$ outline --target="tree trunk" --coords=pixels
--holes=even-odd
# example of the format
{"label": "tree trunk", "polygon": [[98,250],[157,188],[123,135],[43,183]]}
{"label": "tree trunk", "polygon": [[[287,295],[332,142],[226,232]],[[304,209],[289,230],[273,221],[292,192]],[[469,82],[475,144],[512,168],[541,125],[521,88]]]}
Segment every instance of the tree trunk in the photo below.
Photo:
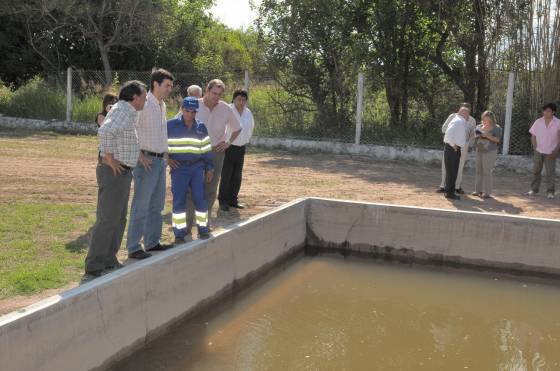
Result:
{"label": "tree trunk", "polygon": [[105,84],[104,83],[105,88],[107,88],[111,87],[112,83],[112,71],[108,55],[108,51],[106,47],[101,39],[97,39],[96,42],[100,55],[101,60],[103,64]]}
{"label": "tree trunk", "polygon": [[489,95],[488,88],[487,52],[485,46],[485,19],[486,11],[484,0],[475,0],[475,14],[477,15],[475,18],[475,38],[477,46],[477,77],[476,81],[477,97],[476,103],[474,105],[474,112],[478,115],[488,108],[488,103]]}

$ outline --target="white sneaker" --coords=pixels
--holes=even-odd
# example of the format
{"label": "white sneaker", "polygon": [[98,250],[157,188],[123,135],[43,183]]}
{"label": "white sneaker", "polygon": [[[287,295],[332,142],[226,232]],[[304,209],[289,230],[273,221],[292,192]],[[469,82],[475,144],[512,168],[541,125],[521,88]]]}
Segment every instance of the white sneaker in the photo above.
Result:
{"label": "white sneaker", "polygon": [[547,194],[547,198],[550,199],[554,199],[555,195],[554,193],[550,192]]}
{"label": "white sneaker", "polygon": [[532,196],[536,194],[537,193],[532,190],[529,191],[525,194],[531,196]]}

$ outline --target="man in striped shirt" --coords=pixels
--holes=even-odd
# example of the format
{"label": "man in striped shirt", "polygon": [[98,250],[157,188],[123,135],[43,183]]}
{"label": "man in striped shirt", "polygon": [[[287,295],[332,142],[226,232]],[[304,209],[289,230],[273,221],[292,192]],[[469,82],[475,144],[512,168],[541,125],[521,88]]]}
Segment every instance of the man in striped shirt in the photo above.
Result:
{"label": "man in striped shirt", "polygon": [[171,169],[171,188],[173,196],[173,204],[172,221],[175,238],[175,243],[183,243],[187,234],[187,216],[186,212],[187,200],[187,195],[190,189],[195,208],[195,217],[198,229],[199,238],[209,238],[208,219],[208,207],[204,192],[204,182],[211,182],[214,175],[213,154],[209,136],[205,125],[194,118],[199,107],[199,101],[193,97],[188,97],[183,100],[182,107],[182,116],[171,120],[167,122],[169,162]]}
{"label": "man in striped shirt", "polygon": [[126,223],[129,196],[132,177],[132,168],[136,166],[139,158],[139,148],[135,125],[138,118],[138,111],[142,110],[146,101],[146,92],[145,85],[138,81],[131,81],[124,84],[119,93],[119,100],[108,114],[98,132],[100,142],[98,164],[96,170],[97,181],[98,185],[97,214],[96,222],[93,228],[85,264],[85,271],[87,275],[97,277],[101,275],[107,270],[118,268],[122,266],[117,260],[116,255],[120,247]]}
{"label": "man in striped shirt", "polygon": [[[152,72],[150,90],[147,95],[147,101],[144,109],[140,112],[138,122],[136,127],[140,146],[140,163],[133,169],[134,185],[134,191],[127,237],[128,258],[143,259],[152,255],[147,251],[165,250],[171,246],[160,243],[163,222],[162,215],[165,200],[166,180],[167,132],[166,106],[163,100],[169,96],[173,86],[173,77],[167,70],[159,69]],[[141,242],[143,238],[145,251],[142,249]]]}

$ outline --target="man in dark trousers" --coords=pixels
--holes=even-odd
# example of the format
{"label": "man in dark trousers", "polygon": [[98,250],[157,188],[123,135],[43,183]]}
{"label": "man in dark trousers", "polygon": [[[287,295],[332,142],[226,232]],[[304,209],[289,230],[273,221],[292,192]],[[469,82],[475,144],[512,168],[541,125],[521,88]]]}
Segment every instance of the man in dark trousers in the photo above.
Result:
{"label": "man in dark trousers", "polygon": [[96,174],[98,186],[98,195],[96,217],[96,222],[93,229],[87,256],[85,260],[85,274],[95,277],[99,277],[107,270],[118,268],[122,266],[117,260],[116,255],[119,249],[125,229],[132,175],[132,170],[138,163],[140,150],[135,125],[138,118],[138,111],[142,110],[146,101],[147,94],[145,85],[138,81],[129,81],[122,86],[119,95],[119,100],[108,114],[98,132],[100,142],[98,164],[96,170]]}
{"label": "man in dark trousers", "polygon": [[461,198],[456,194],[456,181],[458,173],[461,156],[461,149],[468,144],[467,129],[466,123],[470,115],[470,110],[465,107],[461,107],[454,119],[449,124],[444,137],[444,158],[446,175],[445,186],[445,197],[449,199],[458,200]]}

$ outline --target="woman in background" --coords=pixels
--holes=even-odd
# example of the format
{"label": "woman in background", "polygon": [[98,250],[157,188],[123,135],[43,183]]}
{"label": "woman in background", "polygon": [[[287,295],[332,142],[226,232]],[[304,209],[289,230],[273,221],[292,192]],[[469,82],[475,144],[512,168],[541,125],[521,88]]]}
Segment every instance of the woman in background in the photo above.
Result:
{"label": "woman in background", "polygon": [[118,101],[118,97],[114,94],[112,93],[108,93],[104,96],[102,104],[102,110],[101,112],[97,114],[96,119],[97,126],[100,127],[103,123],[104,120],[107,114],[115,103]]}
{"label": "woman in background", "polygon": [[476,127],[475,131],[476,139],[475,145],[476,153],[476,164],[475,191],[473,195],[483,198],[489,198],[492,190],[493,182],[493,170],[497,157],[498,145],[501,139],[502,133],[502,128],[496,122],[494,113],[490,111],[485,111],[481,117],[482,123]]}

